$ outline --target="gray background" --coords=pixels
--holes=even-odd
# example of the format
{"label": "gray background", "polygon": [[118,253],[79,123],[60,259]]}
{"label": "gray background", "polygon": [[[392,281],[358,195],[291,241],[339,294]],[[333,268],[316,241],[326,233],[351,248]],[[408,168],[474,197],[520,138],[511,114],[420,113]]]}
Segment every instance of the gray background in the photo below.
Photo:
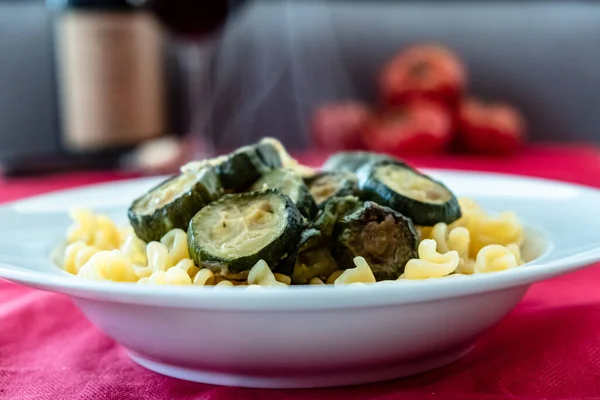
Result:
{"label": "gray background", "polygon": [[595,2],[353,2],[255,2],[233,22],[219,49],[214,71],[214,115],[211,132],[217,142],[230,146],[258,138],[264,134],[284,136],[288,145],[303,147],[308,144],[305,122],[312,107],[323,101],[353,97],[373,101],[376,97],[374,80],[382,63],[405,45],[424,40],[446,43],[458,52],[466,62],[471,75],[470,90],[476,94],[509,101],[519,106],[528,118],[532,138],[536,140],[585,140],[599,142],[600,112],[600,4]]}
{"label": "gray background", "polygon": [[[180,80],[176,72],[185,67],[172,65],[170,76],[176,93],[184,92],[189,103],[171,102],[174,130],[208,134],[219,145],[231,147],[268,135],[280,136],[287,145],[301,149],[309,144],[306,122],[312,108],[323,101],[347,98],[375,100],[374,79],[382,63],[404,45],[423,40],[438,41],[451,45],[465,60],[471,73],[470,87],[475,93],[511,101],[522,108],[528,119],[532,136],[535,140],[585,140],[599,142],[600,106],[600,4],[596,2],[517,2],[287,1],[265,1],[247,3],[227,26],[215,52],[189,51],[189,45],[173,46],[172,50],[185,49],[191,56],[212,57],[209,74]],[[52,22],[42,1],[0,1],[0,158],[57,151],[60,128],[53,52]],[[183,82],[192,82],[199,92],[188,96]],[[203,60],[188,65],[206,65]]]}

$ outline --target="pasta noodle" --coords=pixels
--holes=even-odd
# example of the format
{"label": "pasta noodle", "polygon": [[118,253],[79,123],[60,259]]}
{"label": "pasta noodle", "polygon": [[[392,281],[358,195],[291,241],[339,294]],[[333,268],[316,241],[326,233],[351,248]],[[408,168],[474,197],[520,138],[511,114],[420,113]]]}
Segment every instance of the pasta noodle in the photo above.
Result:
{"label": "pasta noodle", "polygon": [[182,259],[174,266],[186,272],[190,277],[190,278],[194,278],[197,273],[200,269],[195,265],[194,261],[188,258],[186,259]]}
{"label": "pasta noodle", "polygon": [[147,251],[148,267],[153,271],[165,271],[169,268],[174,265],[174,263],[169,252],[168,248],[163,244],[159,242],[150,242],[147,246]]}
{"label": "pasta noodle", "polygon": [[439,278],[449,275],[455,271],[459,264],[459,254],[455,251],[449,251],[445,254],[441,254],[436,251],[436,241],[432,239],[424,239],[419,245],[418,249],[419,259],[413,259],[409,260],[405,267],[404,278],[409,279],[416,279]]}
{"label": "pasta noodle", "polygon": [[175,266],[168,269],[165,274],[167,276],[167,280],[169,284],[182,285],[191,285],[192,281],[190,277],[187,272],[180,268]]}
{"label": "pasta noodle", "polygon": [[96,280],[108,280],[124,282],[134,282],[138,280],[138,277],[135,273],[133,265],[127,257],[120,250],[104,250],[98,252],[91,256],[87,262],[79,270],[78,275],[84,277]]}
{"label": "pasta noodle", "polygon": [[474,270],[474,261],[470,257],[470,233],[468,229],[464,227],[454,227],[449,231],[448,226],[444,223],[437,223],[432,229],[430,234],[432,239],[436,241],[437,249],[441,254],[445,254],[451,251],[456,251],[459,256],[459,263],[457,269],[459,273],[471,274]]}
{"label": "pasta noodle", "polygon": [[100,214],[96,215],[90,210],[82,208],[72,210],[70,215],[74,222],[67,230],[66,239],[67,243],[72,243],[77,241],[81,241],[89,245],[92,245],[101,250],[111,250],[119,248],[121,241],[121,235],[116,226],[109,217]]}
{"label": "pasta noodle", "polygon": [[518,219],[514,213],[510,212],[505,212],[495,217],[486,217],[479,219],[473,220],[469,229],[472,236],[472,240],[470,250],[471,256],[475,255],[483,248],[488,245],[494,244],[499,245],[506,246],[513,243],[520,245],[523,238],[523,229]]}
{"label": "pasta noodle", "polygon": [[515,257],[515,259],[517,263],[517,265],[521,265],[523,264],[523,260],[522,260],[520,247],[516,244],[512,243],[507,246],[507,248]]}
{"label": "pasta noodle", "polygon": [[63,267],[67,272],[74,274],[78,274],[83,265],[95,254],[100,251],[96,247],[88,245],[81,241],[77,241],[68,245],[64,250]]}
{"label": "pasta noodle", "polygon": [[192,285],[205,286],[209,286],[214,284],[215,278],[214,274],[210,269],[204,268],[203,268],[196,273],[192,283],[194,284]]}
{"label": "pasta noodle", "polygon": [[288,285],[284,283],[278,281],[267,264],[264,260],[260,260],[251,268],[249,272],[247,281],[249,286],[255,285],[264,286],[274,286],[287,287]]}
{"label": "pasta noodle", "polygon": [[176,267],[172,267],[165,271],[160,270],[154,272],[148,277],[144,277],[139,279],[137,283],[141,284],[158,285],[191,285],[192,281],[188,274],[180,268]]}
{"label": "pasta noodle", "polygon": [[335,285],[357,283],[375,283],[376,280],[370,267],[366,261],[363,257],[355,257],[354,260],[355,268],[348,269],[343,272],[334,282]]}
{"label": "pasta noodle", "polygon": [[121,245],[120,249],[130,260],[133,264],[139,266],[143,266],[147,265],[146,244],[143,240],[139,239],[133,232],[126,235]]}
{"label": "pasta noodle", "polygon": [[168,232],[161,238],[160,242],[165,245],[169,253],[172,263],[175,264],[184,259],[189,259],[188,247],[187,240],[187,236],[186,232],[180,229],[173,229]]}
{"label": "pasta noodle", "polygon": [[482,248],[477,255],[475,263],[475,272],[490,272],[501,271],[516,267],[518,264],[516,257],[511,250],[504,246],[493,244],[495,245],[488,245]]}

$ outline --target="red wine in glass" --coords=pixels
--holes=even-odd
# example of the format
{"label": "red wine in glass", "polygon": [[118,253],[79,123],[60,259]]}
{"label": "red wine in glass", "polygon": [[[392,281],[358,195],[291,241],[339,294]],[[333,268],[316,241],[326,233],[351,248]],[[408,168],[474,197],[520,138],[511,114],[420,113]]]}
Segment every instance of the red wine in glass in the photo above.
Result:
{"label": "red wine in glass", "polygon": [[233,9],[241,4],[244,0],[212,0],[208,1],[188,0],[147,0],[145,5],[165,26],[171,33],[177,36],[192,37],[201,37],[210,34],[222,25],[225,21],[228,15]]}

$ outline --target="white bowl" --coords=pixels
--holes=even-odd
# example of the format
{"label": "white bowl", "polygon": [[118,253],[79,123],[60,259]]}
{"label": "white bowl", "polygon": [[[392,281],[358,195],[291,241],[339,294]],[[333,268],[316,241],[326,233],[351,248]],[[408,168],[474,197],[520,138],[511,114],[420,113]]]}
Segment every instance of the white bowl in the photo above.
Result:
{"label": "white bowl", "polygon": [[47,255],[70,223],[65,212],[73,206],[88,206],[125,222],[125,210],[132,199],[156,183],[156,179],[143,179],[98,185],[40,196],[0,207],[0,277],[28,286],[69,295],[93,324],[125,347],[134,361],[152,370],[178,378],[214,384],[269,388],[310,388],[365,383],[406,376],[445,365],[461,357],[471,349],[477,337],[507,314],[522,297],[532,283],[577,269],[600,260],[600,191],[557,182],[492,174],[443,171],[427,171],[443,181],[460,196],[471,196],[489,210],[514,210],[529,227],[527,248],[530,256],[540,256],[525,266],[507,271],[472,276],[347,287],[317,286],[248,290],[244,288],[164,287],[91,281],[69,275],[52,264]]}

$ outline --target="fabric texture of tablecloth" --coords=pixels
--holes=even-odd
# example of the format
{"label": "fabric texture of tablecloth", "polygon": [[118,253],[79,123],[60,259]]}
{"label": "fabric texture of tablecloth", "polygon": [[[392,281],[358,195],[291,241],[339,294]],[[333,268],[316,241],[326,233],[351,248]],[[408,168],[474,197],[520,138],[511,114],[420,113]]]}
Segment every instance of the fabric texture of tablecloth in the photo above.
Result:
{"label": "fabric texture of tablecloth", "polygon": [[[90,324],[66,296],[43,292],[0,281],[0,399],[185,399],[208,400],[259,399],[412,399],[416,400],[445,399],[459,400],[540,399],[567,400],[600,398],[600,264],[574,273],[533,285],[522,302],[505,318],[481,337],[474,350],[462,359],[446,367],[406,379],[352,387],[308,390],[265,390],[219,387],[172,379],[141,368],[130,361],[121,347]],[[586,147],[546,146],[529,148],[523,155],[510,159],[476,158],[449,156],[411,160],[420,166],[507,172],[563,180],[600,187],[600,154],[597,149]],[[75,173],[46,178],[0,181],[0,201],[12,200],[47,191],[121,178],[119,173]],[[322,155],[302,155],[302,160],[314,163],[321,161]]]}

